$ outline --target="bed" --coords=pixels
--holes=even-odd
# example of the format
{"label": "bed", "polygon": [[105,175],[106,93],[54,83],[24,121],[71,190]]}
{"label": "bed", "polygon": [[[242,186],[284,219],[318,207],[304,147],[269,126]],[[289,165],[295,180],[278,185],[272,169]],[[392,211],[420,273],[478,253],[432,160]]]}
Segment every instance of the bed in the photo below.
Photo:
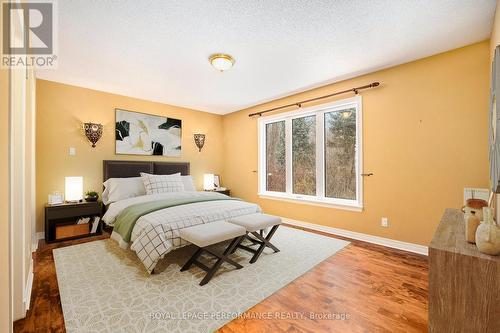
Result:
{"label": "bed", "polygon": [[[179,237],[179,229],[201,224],[227,220],[234,217],[261,212],[259,205],[229,197],[219,193],[196,191],[192,186],[189,190],[165,193],[135,195],[115,201],[105,206],[104,223],[114,228],[110,238],[118,242],[121,248],[130,248],[136,253],[148,272],[152,273],[158,261],[168,252],[189,244]],[[158,175],[169,175],[179,173],[184,177],[189,176],[190,172],[190,163],[180,162],[120,161],[114,161],[104,160],[103,165],[103,182],[119,179],[125,181],[134,181],[143,173]]]}

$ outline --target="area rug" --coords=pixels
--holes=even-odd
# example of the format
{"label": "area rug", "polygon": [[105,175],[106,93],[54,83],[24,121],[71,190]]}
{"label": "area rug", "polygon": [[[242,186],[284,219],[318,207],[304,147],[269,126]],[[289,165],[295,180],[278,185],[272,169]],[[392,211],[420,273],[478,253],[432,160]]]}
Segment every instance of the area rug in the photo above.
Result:
{"label": "area rug", "polygon": [[157,266],[153,275],[149,276],[133,251],[121,249],[113,240],[101,240],[53,250],[59,289],[67,332],[212,332],[229,322],[349,244],[348,242],[286,227],[280,227],[273,238],[273,242],[281,251],[276,254],[267,248],[256,263],[249,265],[250,254],[240,250],[235,253],[233,259],[243,265],[244,269],[236,270],[225,264],[206,286],[198,285],[205,272],[194,266],[188,271],[180,272],[180,268],[195,250],[192,245],[170,252]]}

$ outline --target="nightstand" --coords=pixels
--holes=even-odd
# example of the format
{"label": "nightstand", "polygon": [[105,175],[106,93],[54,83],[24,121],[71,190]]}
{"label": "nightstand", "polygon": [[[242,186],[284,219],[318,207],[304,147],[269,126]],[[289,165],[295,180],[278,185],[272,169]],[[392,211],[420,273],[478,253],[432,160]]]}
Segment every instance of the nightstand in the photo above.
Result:
{"label": "nightstand", "polygon": [[209,190],[211,191],[206,190],[209,192],[215,192],[220,193],[225,195],[230,196],[230,190],[228,189],[224,189],[226,190]]}
{"label": "nightstand", "polygon": [[[76,203],[65,203],[57,205],[45,205],[45,241],[48,243],[97,235],[100,235],[102,232],[100,219],[101,215],[101,202],[80,202]],[[98,223],[97,229],[95,233],[91,233],[93,224],[97,217],[99,220],[95,223]],[[77,221],[82,218],[89,218],[89,223],[77,224]]]}

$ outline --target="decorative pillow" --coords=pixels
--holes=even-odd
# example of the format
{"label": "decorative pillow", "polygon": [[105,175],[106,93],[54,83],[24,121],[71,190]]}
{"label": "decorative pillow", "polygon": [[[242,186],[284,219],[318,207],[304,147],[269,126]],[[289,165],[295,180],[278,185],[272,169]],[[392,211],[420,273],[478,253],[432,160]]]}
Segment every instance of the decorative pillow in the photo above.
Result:
{"label": "decorative pillow", "polygon": [[196,191],[196,189],[194,185],[192,177],[188,175],[189,176],[181,176],[182,181],[184,186],[184,191]]}
{"label": "decorative pillow", "polygon": [[184,185],[180,173],[169,175],[155,175],[144,173],[140,173],[144,186],[146,190],[146,194],[154,194],[172,192],[179,192],[184,191]]}
{"label": "decorative pillow", "polygon": [[144,184],[141,177],[132,177],[130,178],[110,178],[103,183],[105,188],[102,194],[102,200],[105,205],[121,200],[138,196],[145,195],[146,191]]}

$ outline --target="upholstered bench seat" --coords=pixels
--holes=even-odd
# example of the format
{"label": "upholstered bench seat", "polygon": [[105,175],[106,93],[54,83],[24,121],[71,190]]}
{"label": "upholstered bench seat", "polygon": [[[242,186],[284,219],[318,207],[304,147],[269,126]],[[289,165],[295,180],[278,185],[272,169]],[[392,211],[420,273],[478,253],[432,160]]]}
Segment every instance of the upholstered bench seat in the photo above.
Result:
{"label": "upholstered bench seat", "polygon": [[[210,281],[213,276],[224,261],[234,266],[238,269],[244,267],[229,258],[233,251],[243,238],[246,233],[246,229],[244,227],[221,221],[223,222],[214,222],[190,227],[179,230],[180,237],[185,240],[197,246],[197,250],[181,269],[181,271],[188,270],[193,264],[207,272],[206,276],[201,280],[200,285],[204,285]],[[196,259],[205,251],[218,259],[214,265],[210,268]],[[232,239],[232,240],[223,253],[220,253],[212,249],[206,247]]]}
{"label": "upholstered bench seat", "polygon": [[262,230],[281,224],[281,218],[276,216],[266,214],[259,213],[244,215],[227,220],[229,222],[236,225],[241,226],[245,228],[247,232],[250,232]]}
{"label": "upholstered bench seat", "polygon": [[[246,229],[247,233],[244,237],[258,247],[254,248],[238,243],[232,252],[234,253],[237,249],[241,249],[253,254],[250,263],[255,263],[258,259],[266,247],[271,248],[275,253],[280,251],[277,247],[273,245],[270,241],[277,229],[282,222],[280,217],[259,213],[235,217],[230,219],[229,218],[228,222],[235,225],[243,227]],[[265,229],[271,228],[267,234],[265,234]]]}
{"label": "upholstered bench seat", "polygon": [[229,224],[223,221],[219,222],[214,222],[181,229],[179,231],[180,237],[185,240],[200,247],[206,247],[210,245],[222,242],[245,234],[246,230],[244,227],[233,224]]}

